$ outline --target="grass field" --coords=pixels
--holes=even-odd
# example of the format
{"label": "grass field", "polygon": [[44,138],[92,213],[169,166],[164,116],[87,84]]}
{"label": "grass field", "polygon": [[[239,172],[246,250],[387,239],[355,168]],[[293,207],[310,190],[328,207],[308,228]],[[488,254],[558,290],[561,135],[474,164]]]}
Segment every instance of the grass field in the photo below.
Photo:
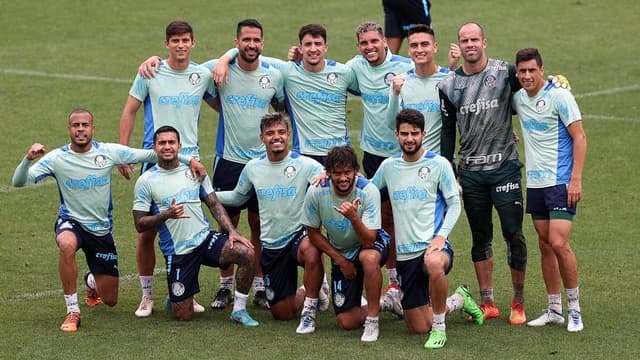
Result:
{"label": "grass field", "polygon": [[[433,1],[433,19],[441,49],[437,59],[444,65],[448,44],[456,39],[456,29],[465,21],[476,21],[484,25],[489,57],[512,60],[517,49],[537,46],[544,56],[546,72],[566,74],[582,109],[589,147],[583,184],[584,192],[571,242],[580,262],[582,303],[585,331],[569,335],[563,327],[531,328],[507,325],[510,285],[504,247],[496,228],[495,284],[497,300],[503,315],[482,327],[472,326],[456,313],[447,320],[449,342],[443,350],[429,353],[421,347],[426,337],[407,334],[403,323],[384,313],[381,318],[381,338],[376,344],[360,344],[361,331],[338,331],[332,313],[321,313],[317,333],[303,337],[295,335],[296,322],[284,323],[271,320],[269,313],[249,308],[261,323],[260,329],[243,329],[227,322],[229,311],[200,314],[191,323],[177,323],[156,303],[156,313],[149,319],[136,319],[133,314],[139,300],[139,284],[135,274],[135,231],[131,219],[133,182],[114,175],[115,230],[122,277],[119,303],[113,310],[103,305],[91,310],[82,305],[83,325],[76,334],[65,334],[57,330],[65,311],[57,268],[57,252],[52,231],[59,201],[53,182],[29,188],[11,189],[11,174],[31,143],[38,141],[52,149],[67,142],[66,116],[73,107],[86,107],[95,113],[99,141],[117,142],[119,117],[138,64],[152,54],[164,55],[164,28],[171,19],[184,18],[195,27],[197,46],[192,55],[197,62],[215,58],[231,46],[238,19],[256,16],[265,26],[265,55],[284,57],[289,46],[296,43],[298,27],[309,22],[323,23],[329,31],[329,57],[343,62],[354,56],[354,27],[363,20],[383,21],[380,0],[352,1],[327,0],[322,2],[261,0],[168,2],[144,0],[124,2],[112,0],[0,1],[0,19],[4,29],[0,59],[0,114],[2,126],[0,192],[0,349],[1,359],[229,358],[287,359],[292,358],[438,358],[489,357],[497,359],[584,358],[638,359],[640,352],[634,342],[640,328],[635,321],[640,305],[637,294],[638,235],[640,191],[638,183],[640,67],[636,66],[640,47],[636,24],[640,6],[636,1],[543,0],[523,3],[505,0]],[[537,241],[529,218],[524,219],[529,249],[529,264],[526,291],[528,317],[533,318],[546,306]],[[457,257],[450,279],[451,291],[460,283],[469,283],[477,297],[477,286],[469,254],[470,238],[465,216],[461,217],[452,237]],[[201,149],[208,168],[212,167],[215,132],[215,113],[205,108],[201,122]],[[207,306],[217,284],[218,272],[208,269],[202,273],[200,301]],[[353,138],[357,143],[361,112],[359,99],[351,99],[348,119]],[[157,300],[166,295],[165,274],[158,270],[155,287]],[[142,133],[140,117],[131,144],[139,144]],[[82,273],[86,267],[82,255],[77,254]],[[163,262],[160,256],[156,268],[162,269]]]}

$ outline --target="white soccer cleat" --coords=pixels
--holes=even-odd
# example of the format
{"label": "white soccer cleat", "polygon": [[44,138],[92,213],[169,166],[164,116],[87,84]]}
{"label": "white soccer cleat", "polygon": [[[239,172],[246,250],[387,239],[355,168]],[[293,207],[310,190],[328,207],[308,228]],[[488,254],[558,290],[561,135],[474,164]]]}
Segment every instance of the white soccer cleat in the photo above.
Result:
{"label": "white soccer cleat", "polygon": [[135,312],[135,316],[141,318],[148,317],[152,314],[153,310],[154,302],[152,298],[144,297],[143,297],[140,303],[138,308]]}
{"label": "white soccer cleat", "polygon": [[323,285],[320,290],[319,294],[318,307],[320,311],[327,311],[329,307],[330,301],[330,291],[327,285]]}
{"label": "white soccer cleat", "polygon": [[570,332],[578,332],[583,330],[584,326],[582,321],[581,314],[579,311],[575,310],[569,310],[568,315],[568,319],[567,330]]}
{"label": "white soccer cleat", "polygon": [[361,337],[361,342],[374,342],[378,340],[379,334],[379,323],[378,319],[366,318],[364,325],[364,331]]}
{"label": "white soccer cleat", "polygon": [[537,318],[528,322],[527,326],[538,327],[544,326],[548,324],[564,324],[564,318],[562,314],[555,311],[551,309],[547,308],[540,317]]}
{"label": "white soccer cleat", "polygon": [[311,312],[305,309],[302,313],[300,322],[296,330],[296,334],[310,334],[315,332],[316,323],[315,316],[311,314]]}

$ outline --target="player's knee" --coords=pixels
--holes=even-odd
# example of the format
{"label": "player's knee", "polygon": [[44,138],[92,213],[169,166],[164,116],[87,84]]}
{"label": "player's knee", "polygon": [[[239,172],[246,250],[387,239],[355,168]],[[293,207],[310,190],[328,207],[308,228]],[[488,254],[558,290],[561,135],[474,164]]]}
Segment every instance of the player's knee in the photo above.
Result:
{"label": "player's knee", "polygon": [[106,305],[110,307],[114,307],[117,303],[117,295],[115,296],[103,296],[101,295],[102,302]]}
{"label": "player's knee", "polygon": [[493,257],[493,252],[492,247],[490,242],[487,242],[483,244],[474,244],[471,249],[472,261],[475,262],[483,261]]}
{"label": "player's knee", "polygon": [[355,318],[349,313],[341,313],[336,317],[336,321],[337,325],[340,329],[347,330],[351,330],[356,329],[362,327],[362,322],[360,318]]}

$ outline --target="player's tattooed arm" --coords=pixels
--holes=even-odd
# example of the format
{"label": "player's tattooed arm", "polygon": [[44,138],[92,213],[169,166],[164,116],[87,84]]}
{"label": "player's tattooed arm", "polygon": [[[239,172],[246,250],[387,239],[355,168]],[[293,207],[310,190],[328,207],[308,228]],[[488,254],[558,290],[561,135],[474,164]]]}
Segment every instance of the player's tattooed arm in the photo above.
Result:
{"label": "player's tattooed arm", "polygon": [[214,192],[210,192],[206,197],[204,201],[207,205],[212,215],[221,227],[223,231],[229,234],[236,232],[236,230],[232,223],[230,218],[228,214],[222,205],[219,201]]}

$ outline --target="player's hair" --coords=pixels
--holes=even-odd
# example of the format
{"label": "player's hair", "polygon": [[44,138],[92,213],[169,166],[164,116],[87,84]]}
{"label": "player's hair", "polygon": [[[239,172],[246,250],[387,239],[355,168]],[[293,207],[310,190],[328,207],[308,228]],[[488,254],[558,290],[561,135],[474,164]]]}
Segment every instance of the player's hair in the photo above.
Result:
{"label": "player's hair", "polygon": [[430,34],[435,40],[435,33],[433,29],[429,26],[425,24],[415,24],[410,27],[407,33],[408,37],[416,33],[425,33]]}
{"label": "player's hair", "polygon": [[76,108],[70,112],[67,118],[70,120],[71,116],[75,114],[79,114],[84,113],[89,114],[91,122],[93,125],[94,118],[92,113],[88,110],[84,108]]}
{"label": "player's hair", "polygon": [[322,25],[316,24],[309,24],[302,26],[299,31],[299,41],[301,42],[304,36],[306,35],[310,35],[313,37],[322,37],[325,42],[327,41],[327,34],[326,30]]}
{"label": "player's hair", "polygon": [[360,34],[371,31],[376,31],[383,37],[384,37],[383,30],[382,26],[379,24],[372,21],[366,21],[362,23],[355,29],[356,37],[357,41],[359,41],[359,38]]}
{"label": "player's hair", "polygon": [[414,109],[403,109],[397,114],[396,119],[396,131],[399,131],[400,125],[406,123],[414,126],[418,128],[422,131],[424,131],[425,123],[424,117],[422,113]]}
{"label": "player's hair", "polygon": [[263,28],[261,24],[258,20],[254,19],[245,19],[238,22],[236,32],[236,38],[240,37],[240,32],[243,27],[247,27],[256,28],[260,30],[260,34],[262,38],[263,32]]}
{"label": "player's hair", "polygon": [[264,115],[261,119],[260,126],[260,130],[262,134],[265,129],[274,125],[278,123],[284,123],[287,129],[289,129],[289,118],[287,114],[282,112],[275,112],[269,113]]}
{"label": "player's hair", "polygon": [[180,142],[180,135],[178,131],[178,130],[171,126],[167,125],[163,126],[162,126],[155,131],[154,134],[153,139],[153,143],[155,143],[159,134],[168,132],[172,132],[176,134],[178,142],[179,144]]}
{"label": "player's hair", "polygon": [[325,169],[330,172],[335,169],[339,166],[346,167],[351,167],[357,172],[359,168],[357,156],[353,148],[347,144],[343,146],[338,146],[334,147],[329,151],[324,163]]}
{"label": "player's hair", "polygon": [[168,24],[165,31],[166,33],[166,40],[168,41],[172,36],[186,34],[188,33],[192,40],[194,36],[192,27],[185,21],[179,20],[175,20]]}
{"label": "player's hair", "polygon": [[480,31],[481,38],[484,39],[484,31],[483,27],[479,24],[475,22],[467,22],[460,26],[459,30],[458,31],[458,41],[460,38],[460,31],[464,26],[469,25],[474,25],[478,27]]}
{"label": "player's hair", "polygon": [[543,65],[542,57],[537,48],[526,48],[517,52],[516,57],[516,65],[520,63],[521,62],[532,60],[536,60],[536,63],[539,67]]}

